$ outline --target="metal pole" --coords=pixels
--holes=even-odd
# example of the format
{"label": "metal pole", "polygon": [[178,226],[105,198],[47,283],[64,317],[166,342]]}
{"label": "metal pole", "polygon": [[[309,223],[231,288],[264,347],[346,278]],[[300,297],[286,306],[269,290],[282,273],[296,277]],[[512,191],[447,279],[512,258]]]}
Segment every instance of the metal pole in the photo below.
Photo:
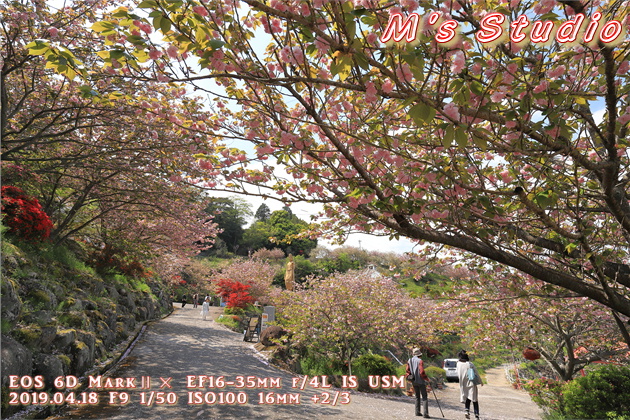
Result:
{"label": "metal pole", "polygon": [[390,350],[384,350],[387,351],[400,365],[404,365],[403,364]]}

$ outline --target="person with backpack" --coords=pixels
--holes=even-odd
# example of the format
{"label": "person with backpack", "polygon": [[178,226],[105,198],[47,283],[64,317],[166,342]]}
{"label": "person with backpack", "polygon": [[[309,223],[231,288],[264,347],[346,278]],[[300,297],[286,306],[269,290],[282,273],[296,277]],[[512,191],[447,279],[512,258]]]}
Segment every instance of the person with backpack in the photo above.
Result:
{"label": "person with backpack", "polygon": [[409,359],[406,368],[406,379],[412,383],[416,398],[415,405],[415,416],[421,416],[421,407],[424,407],[424,411],[423,418],[430,418],[428,411],[428,402],[427,385],[429,379],[425,371],[423,361],[420,357],[422,353],[421,349],[415,347],[412,351],[413,357]]}
{"label": "person with backpack", "polygon": [[477,385],[484,386],[474,364],[470,362],[468,354],[465,350],[461,350],[458,354],[457,371],[460,388],[460,401],[465,404],[465,418],[470,419],[470,404],[472,400],[474,411],[475,419],[479,420],[479,409]]}

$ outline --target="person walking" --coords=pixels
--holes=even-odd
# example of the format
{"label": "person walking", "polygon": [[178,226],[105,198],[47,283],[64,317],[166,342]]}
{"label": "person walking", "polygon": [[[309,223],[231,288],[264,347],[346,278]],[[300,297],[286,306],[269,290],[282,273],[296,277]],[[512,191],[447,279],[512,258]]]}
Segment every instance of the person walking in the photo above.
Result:
{"label": "person walking", "polygon": [[470,419],[470,404],[472,400],[474,411],[475,419],[479,420],[479,409],[477,385],[484,386],[474,364],[469,360],[469,356],[465,350],[462,350],[458,353],[457,372],[460,388],[460,402],[465,403],[465,418]]}
{"label": "person walking", "polygon": [[202,305],[201,316],[202,314],[202,319],[205,321],[209,312],[210,303],[210,299],[207,295]]}
{"label": "person walking", "polygon": [[[415,394],[415,415],[419,416],[423,415],[424,418],[430,418],[428,411],[428,403],[427,384],[429,380],[424,368],[423,360],[421,359],[422,353],[421,349],[415,347],[412,351],[412,357],[408,361],[406,369],[407,378],[411,381]],[[424,412],[421,415],[422,407]]]}
{"label": "person walking", "polygon": [[197,308],[198,306],[198,295],[199,294],[195,293],[192,298],[193,300],[193,308]]}

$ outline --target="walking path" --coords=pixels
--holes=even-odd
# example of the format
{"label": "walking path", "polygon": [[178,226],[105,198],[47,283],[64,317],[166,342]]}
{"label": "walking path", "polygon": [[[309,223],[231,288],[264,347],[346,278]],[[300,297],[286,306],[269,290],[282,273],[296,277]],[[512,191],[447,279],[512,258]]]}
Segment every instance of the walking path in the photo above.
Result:
{"label": "walking path", "polygon": [[[149,326],[130,354],[115,370],[107,375],[112,378],[136,378],[135,385],[140,388],[143,377],[151,377],[151,389],[110,389],[99,392],[99,403],[72,409],[58,414],[50,419],[110,419],[114,420],[161,419],[414,419],[413,397],[386,397],[332,388],[326,389],[307,386],[301,391],[300,379],[269,365],[251,343],[244,342],[241,334],[229,331],[213,320],[201,321],[200,309],[176,304],[172,315]],[[526,393],[491,383],[480,389],[481,419],[540,419],[540,413]],[[436,390],[445,419],[463,419],[462,405],[459,401],[459,389],[457,384],[450,384],[443,390]],[[205,375],[217,382],[230,382],[223,389],[205,387],[197,389],[187,388],[187,376],[195,376],[198,382]],[[431,394],[430,413],[433,418],[443,418]],[[119,401],[127,399],[128,403],[122,406]],[[249,383],[253,388],[238,387]],[[320,397],[315,403],[313,396]],[[94,387],[86,391],[95,391]]]}

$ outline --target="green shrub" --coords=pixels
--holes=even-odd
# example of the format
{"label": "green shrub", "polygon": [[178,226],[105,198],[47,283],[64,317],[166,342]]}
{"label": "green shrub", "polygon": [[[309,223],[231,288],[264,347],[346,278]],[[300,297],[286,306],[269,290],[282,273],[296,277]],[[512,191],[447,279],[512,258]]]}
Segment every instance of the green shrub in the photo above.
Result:
{"label": "green shrub", "polygon": [[370,375],[381,376],[392,375],[396,375],[396,366],[382,355],[368,353],[360,356],[353,364],[355,371],[359,376],[366,377]]}
{"label": "green shrub", "polygon": [[341,362],[319,355],[307,354],[299,359],[300,367],[300,372],[309,376],[326,375],[340,375],[344,374]]}
{"label": "green shrub", "polygon": [[95,275],[95,270],[91,267],[87,266],[84,262],[79,260],[73,252],[62,246],[49,245],[41,254],[44,259],[58,262],[65,266],[80,272]]}
{"label": "green shrub", "polygon": [[570,418],[597,419],[608,418],[621,418],[630,419],[630,368],[626,366],[605,365],[584,376],[575,379],[564,387],[564,402],[566,415]]}
{"label": "green shrub", "polygon": [[245,310],[243,308],[237,307],[228,307],[226,306],[224,310],[224,314],[229,315],[236,315],[241,316],[245,314]]}
{"label": "green shrub", "polygon": [[234,331],[241,332],[243,331],[239,331],[239,327],[240,323],[231,316],[228,316],[222,315],[218,318],[217,322],[218,322],[224,325]]}
{"label": "green shrub", "polygon": [[446,371],[440,367],[430,366],[425,368],[426,373],[429,378],[432,385],[435,386],[439,384],[443,384],[446,380]]}

